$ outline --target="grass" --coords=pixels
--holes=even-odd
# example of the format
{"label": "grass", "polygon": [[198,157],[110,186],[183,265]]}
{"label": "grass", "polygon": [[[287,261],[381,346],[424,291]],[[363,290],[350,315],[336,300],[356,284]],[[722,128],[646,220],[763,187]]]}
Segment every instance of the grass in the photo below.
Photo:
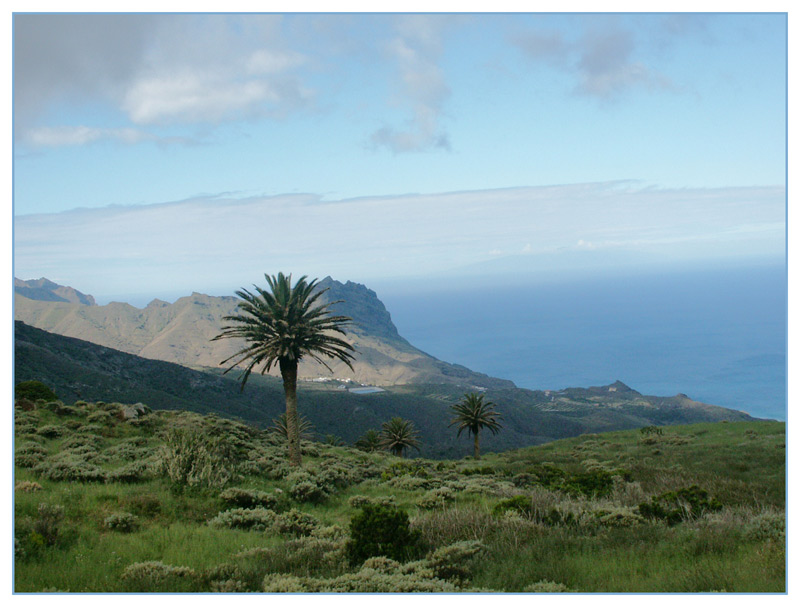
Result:
{"label": "grass", "polygon": [[[90,403],[67,410],[40,402],[35,411],[16,410],[18,465],[15,469],[15,536],[19,546],[14,572],[16,592],[262,591],[264,577],[272,573],[270,589],[339,588],[384,591],[388,588],[484,590],[517,593],[545,581],[572,592],[785,592],[785,425],[777,422],[712,423],[667,427],[661,435],[627,431],[583,436],[472,460],[401,460],[389,455],[305,442],[304,472],[298,475],[285,465],[285,448],[274,435],[217,417],[173,412],[152,412],[141,422],[123,421],[115,404]],[[355,502],[390,499],[410,515],[412,529],[419,531],[424,559],[404,573],[381,573],[348,563],[343,553]],[[636,506],[654,496],[698,484],[721,503],[721,509],[673,525],[639,516]],[[204,474],[183,474],[197,484],[176,486],[163,462],[179,455],[163,448],[164,437],[176,428],[194,428],[199,436],[222,436],[232,452],[224,457],[196,449],[194,465],[205,465]],[[267,493],[274,498],[274,509],[262,531],[209,526],[208,521],[232,507],[219,496],[226,486]],[[434,569],[434,551],[450,546],[448,554],[458,555],[463,542],[479,542],[479,554],[449,569]],[[101,471],[94,481],[63,480],[55,474],[83,474],[90,468]],[[133,520],[132,528],[108,527],[109,516]],[[123,482],[116,479],[133,461],[142,465]],[[428,498],[438,490],[452,498],[438,506]],[[137,579],[125,573],[133,566],[141,567]],[[227,475],[215,474],[219,466],[228,466]],[[442,579],[450,569],[460,577]],[[498,510],[502,502],[517,506]]]}

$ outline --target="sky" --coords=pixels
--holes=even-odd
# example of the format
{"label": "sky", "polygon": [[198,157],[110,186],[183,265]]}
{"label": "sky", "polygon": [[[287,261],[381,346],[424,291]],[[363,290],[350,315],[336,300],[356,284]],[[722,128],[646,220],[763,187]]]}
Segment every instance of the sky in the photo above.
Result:
{"label": "sky", "polygon": [[142,303],[154,297],[170,300],[194,290],[217,294],[259,281],[264,273],[281,271],[360,282],[477,272],[536,275],[639,264],[739,263],[749,259],[785,259],[787,119],[787,18],[785,14],[668,13],[546,14],[149,14],[16,14],[13,21],[13,151],[14,275],[23,279],[45,277],[105,300],[122,297]]}

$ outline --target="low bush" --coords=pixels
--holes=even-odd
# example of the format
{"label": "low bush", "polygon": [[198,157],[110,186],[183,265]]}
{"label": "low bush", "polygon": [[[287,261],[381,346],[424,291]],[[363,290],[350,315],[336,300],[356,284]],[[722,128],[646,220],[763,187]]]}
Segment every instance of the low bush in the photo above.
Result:
{"label": "low bush", "polygon": [[106,472],[95,465],[78,456],[67,454],[53,460],[46,460],[34,468],[34,472],[49,480],[60,481],[99,482],[105,482],[107,478]]}
{"label": "low bush", "polygon": [[69,431],[62,425],[46,425],[38,428],[37,433],[42,436],[49,439],[53,439],[61,437],[66,435]]}
{"label": "low bush", "polygon": [[293,508],[275,517],[274,527],[278,532],[298,537],[307,536],[311,535],[320,525],[319,521],[316,517]]}
{"label": "low bush", "polygon": [[40,444],[33,442],[27,442],[20,445],[15,452],[15,465],[24,468],[33,468],[43,462],[45,458],[46,452],[45,448]]}
{"label": "low bush", "polygon": [[165,435],[165,443],[160,450],[160,469],[172,483],[173,489],[180,491],[189,488],[221,488],[233,478],[235,473],[235,455],[231,447],[219,437],[211,437],[195,429],[171,428]]}
{"label": "low bush", "polygon": [[402,562],[417,555],[420,550],[420,531],[410,530],[408,514],[392,505],[366,503],[361,506],[359,511],[353,515],[350,525],[350,538],[345,547],[347,558],[351,564],[359,564],[372,557],[383,556]]}
{"label": "low bush", "polygon": [[647,518],[663,520],[671,526],[686,520],[696,519],[707,512],[715,512],[721,510],[722,506],[715,498],[710,498],[708,492],[695,485],[674,491],[667,492],[656,497],[652,497],[650,501],[641,503],[637,508],[640,515]]}
{"label": "low bush", "polygon": [[148,561],[130,564],[120,576],[126,590],[132,592],[177,592],[191,590],[196,574],[194,570],[187,567],[182,567],[167,565],[160,561]]}
{"label": "low bush", "polygon": [[745,527],[744,534],[745,539],[752,541],[777,541],[781,542],[785,541],[785,515],[775,512],[766,512],[756,516],[747,523]]}
{"label": "low bush", "polygon": [[419,508],[428,509],[443,508],[455,500],[455,494],[453,490],[448,487],[442,487],[432,490],[423,495],[416,503]]}
{"label": "low bush", "polygon": [[425,558],[437,578],[453,581],[460,585],[471,577],[471,567],[475,559],[486,551],[486,547],[481,541],[474,540],[470,541],[463,541],[439,548]]}
{"label": "low bush", "polygon": [[237,508],[221,512],[215,517],[209,521],[209,525],[220,528],[235,528],[256,531],[265,531],[273,527],[276,521],[277,514],[274,511],[258,507],[256,508]]}
{"label": "low bush", "polygon": [[139,460],[127,464],[111,471],[107,473],[107,479],[109,482],[132,483],[143,481],[153,476],[153,471],[146,461]]}
{"label": "low bush", "polygon": [[602,526],[611,527],[631,527],[643,523],[644,519],[639,513],[632,508],[620,507],[614,507],[606,509],[600,509],[593,511],[593,515]]}
{"label": "low bush", "polygon": [[375,504],[396,505],[396,500],[393,495],[373,497],[362,495],[354,495],[349,498],[348,501],[349,506],[353,508],[360,508],[366,504]]}
{"label": "low bush", "polygon": [[105,518],[103,522],[104,527],[110,530],[125,533],[129,533],[138,529],[138,517],[128,512],[122,512],[113,514]]}
{"label": "low bush", "polygon": [[239,488],[230,488],[225,490],[220,494],[220,498],[226,503],[239,508],[250,508],[261,507],[273,510],[278,506],[279,500],[278,495],[256,490],[247,490]]}
{"label": "low bush", "polygon": [[29,481],[21,481],[15,485],[15,491],[18,491],[22,493],[31,493],[40,491],[44,488],[37,482]]}
{"label": "low bush", "polygon": [[543,580],[538,582],[528,585],[523,588],[522,592],[527,593],[561,593],[570,592],[570,590],[565,584]]}

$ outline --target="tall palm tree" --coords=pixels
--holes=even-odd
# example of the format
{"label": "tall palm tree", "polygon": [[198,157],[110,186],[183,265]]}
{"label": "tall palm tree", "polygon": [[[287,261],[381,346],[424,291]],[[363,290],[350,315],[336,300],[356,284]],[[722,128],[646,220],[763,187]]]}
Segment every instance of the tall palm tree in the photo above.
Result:
{"label": "tall palm tree", "polygon": [[308,282],[303,275],[292,287],[291,276],[280,273],[276,276],[265,275],[269,291],[254,285],[257,295],[244,289],[235,292],[240,299],[239,314],[223,317],[234,324],[222,327],[222,332],[212,339],[234,338],[245,339],[246,346],[222,362],[223,365],[233,361],[225,373],[243,363],[247,363],[240,378],[242,390],[252,370],[260,366],[261,375],[277,365],[282,376],[286,403],[286,419],[290,465],[301,465],[301,458],[297,404],[297,374],[299,361],[307,356],[330,368],[321,357],[341,360],[352,369],[353,347],[334,333],[345,335],[344,327],[352,320],[344,316],[332,316],[328,308],[336,302],[320,305],[314,305],[326,289],[315,291],[317,279]]}
{"label": "tall palm tree", "polygon": [[397,417],[395,417],[390,420],[382,424],[382,428],[379,437],[379,445],[383,448],[388,450],[398,457],[402,457],[405,450],[412,448],[419,450],[419,446],[418,433],[415,428],[413,422]]}
{"label": "tall palm tree", "polygon": [[480,458],[479,434],[481,429],[485,428],[496,434],[502,427],[499,421],[502,417],[495,409],[495,404],[489,401],[484,402],[484,395],[475,393],[465,394],[461,401],[450,408],[456,415],[449,426],[458,425],[457,437],[465,430],[470,434],[474,435],[474,456],[476,460]]}

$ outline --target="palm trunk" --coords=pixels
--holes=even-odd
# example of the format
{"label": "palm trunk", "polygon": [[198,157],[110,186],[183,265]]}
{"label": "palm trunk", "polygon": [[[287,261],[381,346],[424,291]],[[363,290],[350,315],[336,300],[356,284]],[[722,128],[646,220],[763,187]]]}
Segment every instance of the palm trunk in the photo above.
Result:
{"label": "palm trunk", "polygon": [[474,435],[474,456],[475,460],[480,459],[479,433],[477,430]]}
{"label": "palm trunk", "polygon": [[283,382],[286,404],[286,420],[289,455],[289,462],[291,466],[301,466],[301,454],[297,405],[297,361],[281,359],[279,362]]}

